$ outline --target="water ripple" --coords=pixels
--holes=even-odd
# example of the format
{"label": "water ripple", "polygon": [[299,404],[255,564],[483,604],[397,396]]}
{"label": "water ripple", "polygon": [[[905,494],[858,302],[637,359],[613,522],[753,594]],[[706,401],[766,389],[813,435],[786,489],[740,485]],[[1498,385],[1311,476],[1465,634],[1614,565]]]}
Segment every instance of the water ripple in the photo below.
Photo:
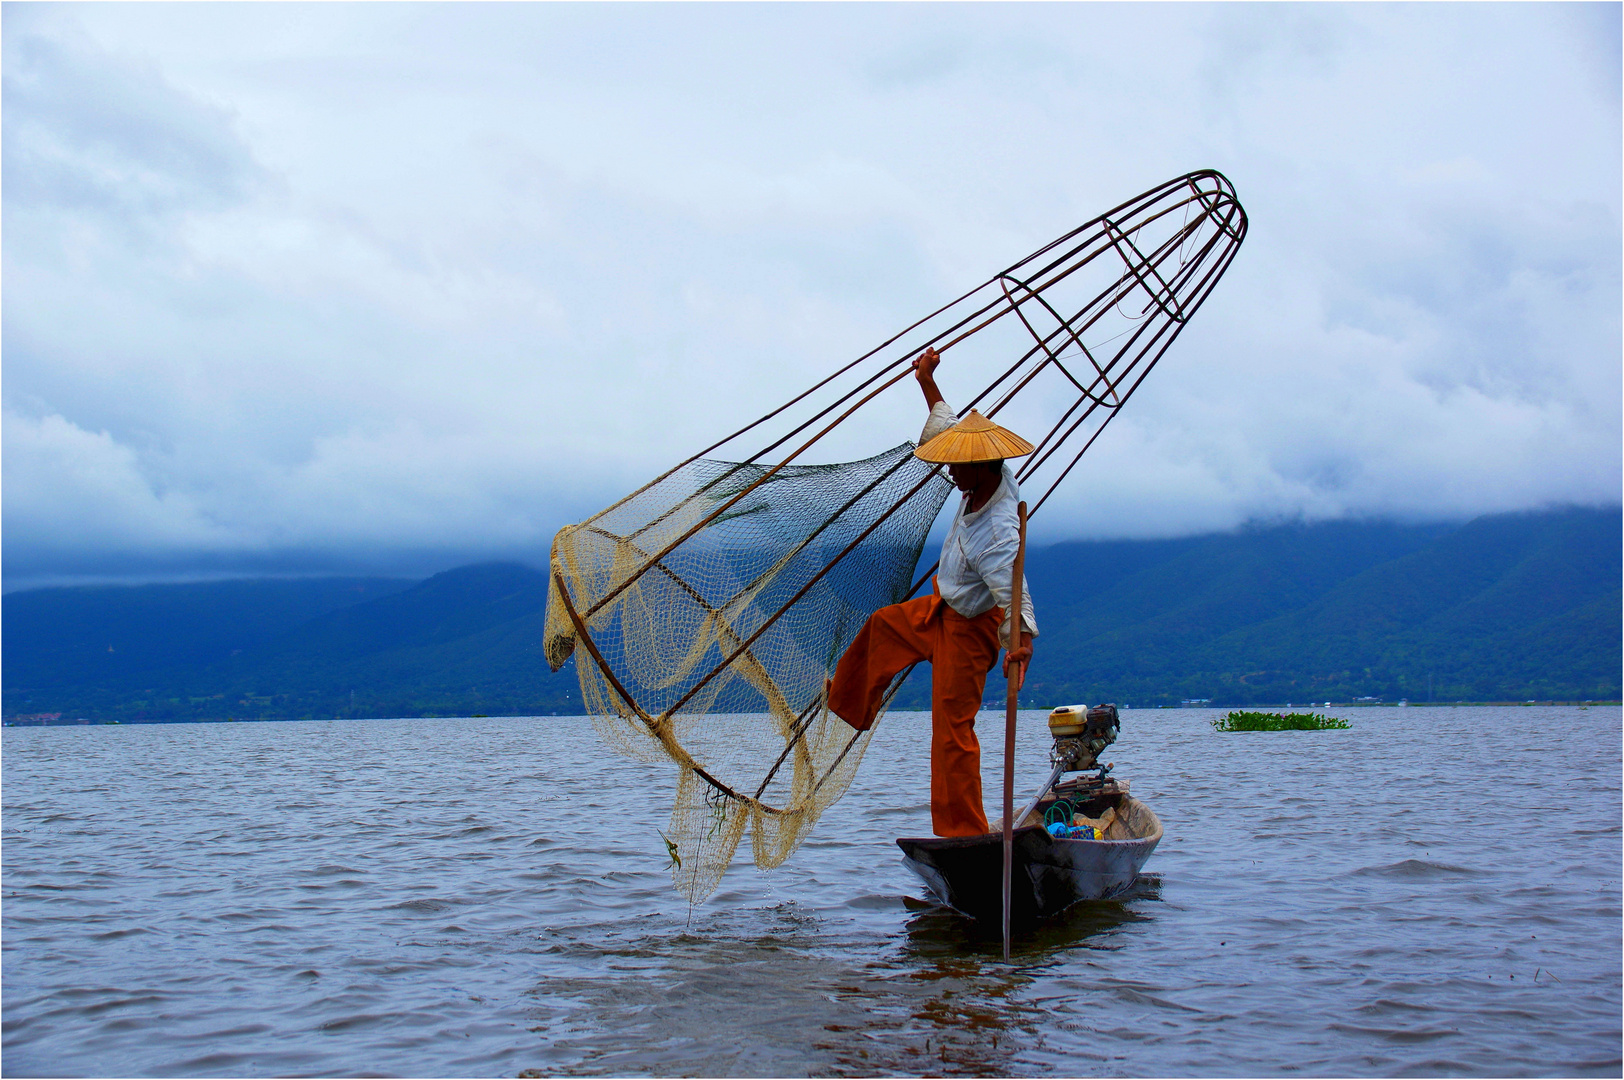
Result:
{"label": "water ripple", "polygon": [[[1164,820],[1168,835],[1133,891],[1113,901],[1080,906],[1020,937],[1007,965],[996,934],[923,901],[891,838],[927,832],[927,717],[887,718],[851,791],[786,867],[766,875],[739,864],[710,901],[693,909],[671,892],[661,829],[671,770],[612,758],[582,719],[483,719],[4,730],[3,1044],[6,1075],[982,1075],[1617,1075],[1620,1067],[1620,710],[1526,709],[1514,733],[1494,709],[1356,710],[1353,732],[1294,738],[1222,736],[1199,710],[1128,712],[1113,761]],[[1528,729],[1563,732],[1527,777],[1504,771]],[[1043,723],[1030,716],[1020,747],[1023,776],[1044,772]],[[1561,832],[1526,827],[1560,805]],[[998,792],[997,761],[987,761],[986,791]]]}

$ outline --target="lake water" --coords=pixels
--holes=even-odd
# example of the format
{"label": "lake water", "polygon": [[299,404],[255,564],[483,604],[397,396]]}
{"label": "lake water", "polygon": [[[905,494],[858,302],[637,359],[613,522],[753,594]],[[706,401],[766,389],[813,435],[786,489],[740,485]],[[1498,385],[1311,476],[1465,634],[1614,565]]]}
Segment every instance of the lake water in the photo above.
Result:
{"label": "lake water", "polygon": [[[909,903],[923,888],[903,867],[893,837],[928,834],[926,716],[900,713],[884,720],[853,787],[785,867],[765,875],[741,859],[709,901],[693,909],[671,891],[662,840],[673,774],[609,755],[583,719],[546,718],[6,729],[3,738],[3,1062],[5,1075],[405,1075],[636,1074],[1615,1075],[1621,1071],[1620,709],[1462,708],[1345,709],[1351,731],[1215,734],[1201,710],[1125,711],[1120,742],[1105,756],[1164,821],[1167,835],[1127,899],[1085,905],[1017,941],[1014,965],[957,917]],[[1020,766],[1029,785],[1046,773],[1043,715],[1025,713]],[[1002,719],[986,717],[983,740],[995,744]],[[987,756],[988,799],[1000,790]]]}

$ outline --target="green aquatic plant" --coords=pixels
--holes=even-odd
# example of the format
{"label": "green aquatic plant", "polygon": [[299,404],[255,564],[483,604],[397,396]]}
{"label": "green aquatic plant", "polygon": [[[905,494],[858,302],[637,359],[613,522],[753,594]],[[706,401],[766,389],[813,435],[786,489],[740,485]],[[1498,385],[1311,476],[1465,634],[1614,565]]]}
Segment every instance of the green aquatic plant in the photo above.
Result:
{"label": "green aquatic plant", "polygon": [[682,862],[679,852],[677,844],[664,834],[662,830],[657,830],[665,844],[668,852],[669,861],[666,868],[670,868],[674,867],[680,870]]}
{"label": "green aquatic plant", "polygon": [[1344,720],[1313,713],[1292,713],[1284,714],[1249,711],[1231,711],[1226,716],[1212,721],[1214,729],[1220,731],[1265,731],[1346,729],[1351,726]]}

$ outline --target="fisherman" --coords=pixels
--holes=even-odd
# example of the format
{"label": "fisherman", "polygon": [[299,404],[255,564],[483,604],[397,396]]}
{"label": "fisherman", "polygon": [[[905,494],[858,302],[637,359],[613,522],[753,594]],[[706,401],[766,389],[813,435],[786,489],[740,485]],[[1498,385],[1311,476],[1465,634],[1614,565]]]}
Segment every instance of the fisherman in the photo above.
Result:
{"label": "fisherman", "polygon": [[1005,678],[1025,670],[1037,631],[1029,591],[1023,578],[1019,640],[1012,648],[1010,607],[1013,567],[1019,545],[1018,486],[1004,459],[1032,453],[1032,444],[972,411],[962,422],[946,403],[933,377],[940,355],[931,347],[913,365],[930,412],[915,455],[928,462],[947,464],[950,478],[963,496],[944,545],[932,594],[882,608],[872,615],[840,660],[828,690],[829,709],[859,731],[872,726],[892,677],[911,664],[923,661],[932,665],[931,805],[933,830],[937,836],[976,836],[990,831],[982,804],[979,743],[973,728],[987,677],[1003,646]]}

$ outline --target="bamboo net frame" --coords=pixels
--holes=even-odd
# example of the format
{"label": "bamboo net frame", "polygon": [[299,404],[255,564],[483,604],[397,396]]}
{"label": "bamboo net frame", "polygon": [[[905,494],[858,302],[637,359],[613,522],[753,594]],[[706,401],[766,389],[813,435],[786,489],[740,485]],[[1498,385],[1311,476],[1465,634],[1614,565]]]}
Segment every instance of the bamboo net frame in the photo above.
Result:
{"label": "bamboo net frame", "polygon": [[[925,348],[971,350],[951,362],[993,375],[961,411],[1018,414],[1023,428],[1044,431],[1016,474],[1036,515],[1206,301],[1246,238],[1247,218],[1228,179],[1208,169],[1166,181],[1053,241],[736,431],[554,539],[545,651],[555,671],[577,650],[583,702],[610,744],[645,759],[673,761],[680,771],[671,826],[674,884],[693,901],[709,895],[748,828],[758,867],[781,864],[848,785],[875,729],[855,733],[824,707],[824,680],[869,613],[918,592],[934,570],[912,579],[926,535],[951,490],[940,468],[918,461],[909,442],[864,460],[834,465],[805,465],[811,451],[910,375],[913,361]],[[768,440],[752,453],[712,457],[754,435]]]}

